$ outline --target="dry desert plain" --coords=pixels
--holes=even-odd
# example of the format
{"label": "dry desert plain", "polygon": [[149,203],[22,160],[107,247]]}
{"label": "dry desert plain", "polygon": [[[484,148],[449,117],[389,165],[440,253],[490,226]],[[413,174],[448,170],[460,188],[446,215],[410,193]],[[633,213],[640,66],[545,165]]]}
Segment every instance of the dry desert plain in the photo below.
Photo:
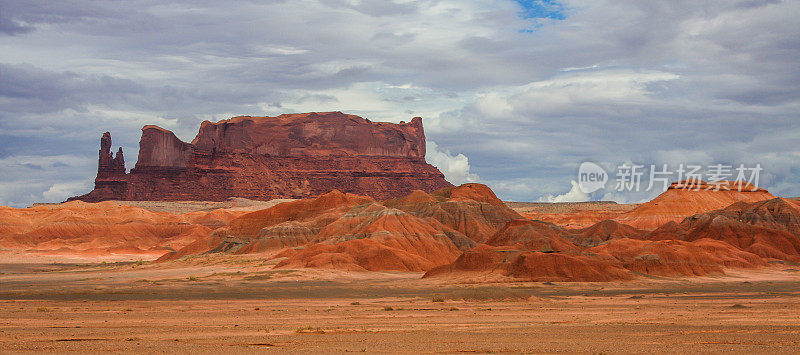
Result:
{"label": "dry desert plain", "polygon": [[78,264],[18,264],[2,266],[0,301],[0,347],[3,353],[23,353],[83,351],[158,352],[278,352],[283,353],[364,352],[447,353],[517,353],[720,352],[797,353],[800,343],[800,270],[782,265],[755,271],[729,272],[725,277],[651,278],[625,282],[581,283],[556,283],[452,284],[420,279],[421,273],[344,273],[310,270],[272,270],[268,262],[247,258],[205,256],[167,264],[136,263]]}
{"label": "dry desert plain", "polygon": [[[615,218],[645,225],[726,206],[728,193],[715,193],[693,203],[694,195],[672,189],[650,203],[638,206],[601,203],[553,204],[499,202],[485,186],[466,185],[435,196],[417,194],[411,199],[387,201],[382,204],[426,210],[415,200],[472,214],[465,221],[485,221],[478,225],[461,224],[436,210],[440,219],[473,235],[497,233],[488,243],[513,243],[512,228],[523,228],[518,240],[538,242],[517,246],[541,251],[532,254],[503,247],[478,246],[453,262],[459,253],[426,255],[448,257],[453,264],[429,273],[413,270],[429,259],[384,246],[406,237],[387,233],[423,222],[449,230],[433,220],[416,217],[369,202],[347,213],[364,198],[340,194],[280,205],[242,200],[223,202],[107,202],[95,205],[78,203],[3,210],[7,234],[0,255],[0,353],[107,351],[130,353],[244,353],[249,352],[304,353],[385,352],[400,353],[667,353],[706,352],[797,353],[800,349],[800,265],[795,254],[776,254],[774,247],[795,239],[781,230],[796,228],[797,202],[765,195],[760,202],[744,203],[685,219],[683,225],[710,218],[721,228],[739,228],[720,236],[738,244],[757,236],[761,247],[748,247],[763,258],[718,242],[659,241],[658,234],[620,226],[603,219]],[[349,229],[365,227],[372,244],[367,248],[344,249],[338,254],[285,254],[287,249],[255,244],[258,248],[218,249],[232,242],[212,236],[242,233],[293,212],[297,205],[314,213],[297,217],[272,241],[292,242],[291,234],[332,214]],[[598,255],[574,259],[576,246],[546,234],[551,230],[593,251],[616,253],[617,264],[598,264]],[[568,260],[567,264],[496,264],[496,255],[539,260]],[[167,244],[182,250],[156,262]],[[594,265],[605,265],[619,280],[595,272]],[[578,228],[598,224],[587,229],[566,230],[541,220]],[[735,222],[739,212],[744,210],[750,224]],[[516,213],[535,221],[505,221],[501,218],[518,218]],[[487,228],[493,220],[501,220],[499,232]],[[675,224],[665,231],[678,234],[685,227]],[[794,243],[781,247],[786,253],[796,253]],[[635,240],[614,233],[635,233]],[[598,277],[607,281],[574,282]],[[687,229],[689,237],[703,230]],[[420,238],[428,247],[439,245]],[[456,242],[460,233],[450,232]]]}

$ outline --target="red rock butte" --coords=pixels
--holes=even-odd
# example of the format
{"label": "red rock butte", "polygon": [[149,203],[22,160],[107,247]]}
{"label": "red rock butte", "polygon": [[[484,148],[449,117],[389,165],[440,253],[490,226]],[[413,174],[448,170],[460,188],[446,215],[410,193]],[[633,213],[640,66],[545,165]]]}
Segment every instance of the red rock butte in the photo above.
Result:
{"label": "red rock butte", "polygon": [[192,143],[181,142],[171,131],[152,125],[143,126],[138,159],[135,167],[126,173],[122,149],[114,156],[111,152],[111,135],[107,132],[102,136],[97,176],[94,190],[87,194],[69,199],[90,202],[114,200],[221,201],[233,196],[265,201],[276,198],[300,198],[317,196],[334,189],[344,192],[365,195],[380,199],[404,196],[415,190],[431,191],[451,186],[439,170],[425,162],[425,138],[421,118],[416,117],[407,123],[374,122],[360,117],[339,112],[286,114],[275,117],[259,117],[241,116],[215,122],[204,121]]}

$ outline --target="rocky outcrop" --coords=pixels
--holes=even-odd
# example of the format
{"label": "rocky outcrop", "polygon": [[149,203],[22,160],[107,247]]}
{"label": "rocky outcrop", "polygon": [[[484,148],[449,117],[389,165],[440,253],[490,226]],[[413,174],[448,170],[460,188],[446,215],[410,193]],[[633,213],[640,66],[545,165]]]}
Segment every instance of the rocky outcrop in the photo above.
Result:
{"label": "rocky outcrop", "polygon": [[221,201],[231,197],[242,197],[257,200],[280,198],[301,198],[317,196],[332,190],[365,195],[380,199],[404,196],[414,190],[432,191],[451,186],[437,169],[425,162],[425,138],[421,118],[399,123],[372,122],[363,118],[338,112],[281,115],[276,117],[258,117],[242,116],[216,122],[203,122],[197,135],[191,143],[183,142],[170,131],[153,125],[143,126],[138,159],[134,169],[126,174],[121,149],[116,158],[110,153],[111,137],[107,132],[101,140],[100,160],[94,191],[69,199],[91,202],[110,200],[162,200],[169,201],[192,200]]}
{"label": "rocky outcrop", "polygon": [[122,147],[119,148],[115,157],[111,152],[112,142],[110,132],[105,132],[101,138],[101,147],[99,151],[98,168],[98,177],[109,178],[115,177],[120,175],[124,175],[126,171],[124,157]]}

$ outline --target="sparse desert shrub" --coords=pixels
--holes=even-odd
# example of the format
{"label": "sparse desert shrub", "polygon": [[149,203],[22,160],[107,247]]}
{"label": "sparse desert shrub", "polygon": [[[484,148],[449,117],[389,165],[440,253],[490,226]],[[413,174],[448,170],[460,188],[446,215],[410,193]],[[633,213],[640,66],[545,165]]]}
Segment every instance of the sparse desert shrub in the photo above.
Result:
{"label": "sparse desert shrub", "polygon": [[189,276],[188,279],[188,281],[196,281],[199,279],[195,276]]}
{"label": "sparse desert shrub", "polygon": [[300,334],[305,333],[323,334],[326,332],[325,331],[318,327],[306,326],[308,327],[298,328],[295,332]]}
{"label": "sparse desert shrub", "polygon": [[351,302],[350,305],[361,305],[361,303],[357,301],[353,301],[355,302]]}
{"label": "sparse desert shrub", "polygon": [[444,302],[445,300],[444,298],[440,296],[437,296],[432,298],[431,302]]}
{"label": "sparse desert shrub", "polygon": [[472,301],[488,301],[517,300],[524,300],[529,298],[521,292],[502,286],[489,286],[487,287],[473,287],[456,290],[446,295],[446,299]]}
{"label": "sparse desert shrub", "polygon": [[51,312],[49,311],[51,310],[46,307],[38,307],[36,311],[39,312]]}

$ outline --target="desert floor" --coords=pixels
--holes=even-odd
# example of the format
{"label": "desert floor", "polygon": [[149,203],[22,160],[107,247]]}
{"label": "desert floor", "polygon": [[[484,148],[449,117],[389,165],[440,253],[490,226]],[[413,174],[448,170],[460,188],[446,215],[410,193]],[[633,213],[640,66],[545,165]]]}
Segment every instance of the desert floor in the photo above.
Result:
{"label": "desert floor", "polygon": [[718,352],[797,353],[800,349],[800,272],[795,265],[776,265],[763,271],[730,271],[725,276],[669,279],[645,278],[623,283],[522,283],[471,285],[420,279],[421,273],[342,273],[302,270],[273,270],[268,262],[247,258],[201,259],[161,264],[142,263],[78,264],[52,263],[0,264],[0,353],[53,351],[190,352],[363,352],[449,353],[558,352],[606,353],[631,352]]}

